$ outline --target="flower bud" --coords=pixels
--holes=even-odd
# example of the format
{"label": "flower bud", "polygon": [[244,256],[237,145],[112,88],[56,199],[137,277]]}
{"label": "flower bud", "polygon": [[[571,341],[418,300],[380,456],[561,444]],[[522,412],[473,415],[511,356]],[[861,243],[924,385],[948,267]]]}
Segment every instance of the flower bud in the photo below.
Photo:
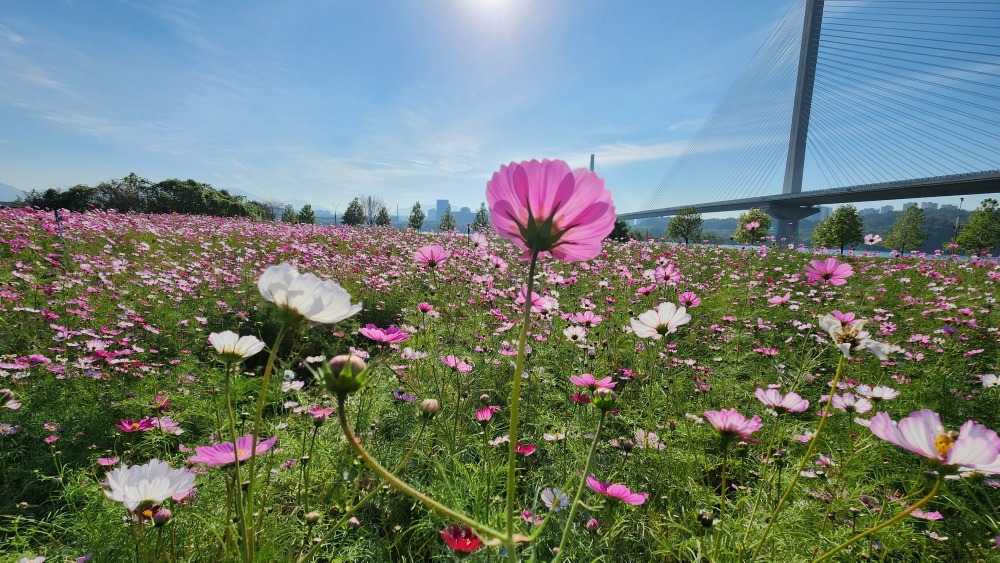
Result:
{"label": "flower bud", "polygon": [[320,520],[322,515],[318,512],[312,511],[305,515],[305,521],[309,526],[316,524]]}
{"label": "flower bud", "polygon": [[711,511],[707,510],[700,510],[697,515],[698,520],[704,528],[709,528],[713,527],[715,521],[714,519],[714,515]]}
{"label": "flower bud", "polygon": [[161,508],[155,512],[152,516],[153,521],[155,526],[162,526],[166,524],[171,518],[172,514],[170,510]]}
{"label": "flower bud", "polygon": [[585,529],[591,532],[596,532],[600,525],[597,519],[591,517],[585,524]]}
{"label": "flower bud", "polygon": [[487,404],[490,402],[490,398],[489,394],[483,393],[480,397],[480,402],[483,404]]}
{"label": "flower bud", "polygon": [[593,403],[596,407],[605,412],[618,409],[618,397],[616,393],[606,388],[598,388],[594,393]]}
{"label": "flower bud", "polygon": [[436,399],[429,398],[424,400],[419,404],[419,409],[423,417],[430,419],[434,417],[440,410],[440,405]]}
{"label": "flower bud", "polygon": [[352,517],[348,520],[348,524],[355,528],[356,529],[361,527],[361,523],[356,517]]}
{"label": "flower bud", "polygon": [[330,393],[339,397],[345,395],[351,394],[359,390],[366,383],[368,369],[364,360],[357,356],[344,354],[336,356],[321,368],[321,372],[325,386]]}

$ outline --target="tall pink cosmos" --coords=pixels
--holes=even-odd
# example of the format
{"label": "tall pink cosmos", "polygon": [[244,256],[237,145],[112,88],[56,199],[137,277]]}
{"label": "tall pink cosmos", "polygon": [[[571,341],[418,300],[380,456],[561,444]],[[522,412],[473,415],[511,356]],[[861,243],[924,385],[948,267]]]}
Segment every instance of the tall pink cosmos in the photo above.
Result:
{"label": "tall pink cosmos", "polygon": [[839,262],[836,258],[831,257],[824,261],[818,260],[811,261],[809,265],[805,267],[808,282],[823,282],[834,286],[845,285],[847,277],[850,277],[853,273],[852,267],[848,264]]}
{"label": "tall pink cosmos", "polygon": [[402,342],[408,339],[409,335],[394,325],[385,329],[381,329],[373,324],[368,324],[364,327],[359,329],[359,333],[373,341],[386,344]]}
{"label": "tall pink cosmos", "polygon": [[804,399],[796,393],[790,392],[786,395],[782,396],[776,389],[768,389],[766,390],[758,388],[755,393],[756,398],[763,404],[779,412],[796,413],[804,412],[809,407],[809,401]]}
{"label": "tall pink cosmos", "polygon": [[725,438],[732,438],[737,437],[744,440],[763,426],[761,419],[757,415],[751,419],[747,419],[735,409],[723,409],[720,411],[705,411],[704,415],[718,432]]}
{"label": "tall pink cosmos", "polygon": [[631,505],[642,505],[648,497],[648,493],[637,493],[632,491],[625,485],[614,483],[605,483],[601,482],[592,476],[587,476],[586,481],[587,485],[596,492],[602,495],[620,500]]}
{"label": "tall pink cosmos", "polygon": [[442,264],[450,257],[451,253],[445,249],[441,245],[432,244],[423,247],[416,251],[414,255],[415,260],[433,269]]}
{"label": "tall pink cosmos", "polygon": [[[236,438],[235,447],[233,442],[225,442],[207,446],[195,446],[196,455],[190,457],[188,461],[192,463],[201,463],[210,467],[234,464],[238,460],[242,462],[250,458],[253,447],[253,436],[249,434]],[[255,450],[258,456],[270,450],[277,440],[277,435],[257,443]]]}
{"label": "tall pink cosmos", "polygon": [[612,231],[616,216],[610,193],[604,186],[604,180],[583,168],[573,171],[563,160],[533,160],[502,165],[487,184],[487,198],[490,208],[490,218],[498,233],[523,250],[526,259],[534,252],[549,252],[555,259],[565,261],[583,261],[592,259],[600,253],[603,239]]}

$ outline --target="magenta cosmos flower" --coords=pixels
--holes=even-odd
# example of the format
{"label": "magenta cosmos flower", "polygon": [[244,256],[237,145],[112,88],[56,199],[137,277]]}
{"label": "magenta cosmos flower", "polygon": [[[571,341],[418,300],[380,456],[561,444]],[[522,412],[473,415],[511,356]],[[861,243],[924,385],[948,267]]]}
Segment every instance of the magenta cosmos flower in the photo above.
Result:
{"label": "magenta cosmos flower", "polygon": [[376,342],[386,344],[396,343],[404,341],[408,339],[409,335],[397,327],[391,326],[385,329],[381,329],[373,324],[368,324],[364,327],[359,329],[359,333],[368,338]]}
{"label": "magenta cosmos flower", "polygon": [[748,420],[735,409],[723,409],[720,411],[705,411],[704,415],[718,432],[725,438],[735,438],[746,439],[763,426],[760,418],[756,416]]}
{"label": "magenta cosmos flower", "polygon": [[414,255],[415,260],[433,269],[442,264],[450,257],[451,253],[443,248],[441,245],[434,244],[425,246],[416,251]]}
{"label": "magenta cosmos flower", "polygon": [[[237,460],[244,461],[250,458],[253,445],[253,435],[247,435],[237,438],[235,448],[233,442],[225,442],[207,446],[195,446],[196,455],[189,458],[189,462],[205,464],[210,467],[234,464]],[[270,449],[276,441],[277,435],[266,440],[258,442],[256,448],[256,454],[261,455]]]}
{"label": "magenta cosmos flower", "polygon": [[872,418],[869,427],[873,434],[896,445],[934,461],[950,469],[962,472],[977,471],[985,473],[1000,473],[1000,439],[996,432],[970,420],[961,426],[958,433],[946,431],[941,423],[939,414],[927,408],[913,413],[896,423],[886,412],[879,412]]}
{"label": "magenta cosmos flower", "polygon": [[783,396],[775,389],[757,389],[755,395],[760,402],[778,412],[795,413],[803,412],[808,409],[809,401],[804,399],[796,393],[791,392]]}
{"label": "magenta cosmos flower", "polygon": [[839,262],[836,258],[831,257],[824,261],[818,260],[811,261],[810,265],[805,267],[808,282],[821,282],[836,286],[843,285],[846,283],[846,278],[850,277],[853,273],[852,267],[848,264]]}
{"label": "magenta cosmos flower", "polygon": [[605,483],[598,481],[594,476],[588,476],[585,481],[589,487],[596,492],[602,495],[620,500],[631,505],[642,505],[648,497],[648,493],[637,493],[632,491],[625,485],[614,483]]}
{"label": "magenta cosmos flower", "polygon": [[604,186],[604,180],[595,174],[584,169],[571,170],[567,163],[559,160],[530,161],[503,165],[487,184],[487,198],[490,208],[490,218],[498,233],[523,250],[526,259],[536,252],[549,252],[558,261],[583,261],[592,259],[600,253],[603,239],[612,231],[616,216],[610,193]]}
{"label": "magenta cosmos flower", "polygon": [[570,376],[570,381],[577,386],[585,387],[593,391],[600,388],[612,389],[617,385],[610,376],[598,380],[591,374],[585,373],[578,376]]}

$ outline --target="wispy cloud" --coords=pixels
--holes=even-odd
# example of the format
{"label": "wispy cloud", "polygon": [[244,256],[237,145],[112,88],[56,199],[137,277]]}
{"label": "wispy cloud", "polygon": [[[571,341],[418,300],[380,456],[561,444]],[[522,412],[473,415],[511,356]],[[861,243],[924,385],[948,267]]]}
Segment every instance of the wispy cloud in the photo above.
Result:
{"label": "wispy cloud", "polygon": [[19,44],[25,44],[26,42],[25,38],[11,30],[7,27],[1,24],[0,25],[0,38],[4,39],[12,43]]}

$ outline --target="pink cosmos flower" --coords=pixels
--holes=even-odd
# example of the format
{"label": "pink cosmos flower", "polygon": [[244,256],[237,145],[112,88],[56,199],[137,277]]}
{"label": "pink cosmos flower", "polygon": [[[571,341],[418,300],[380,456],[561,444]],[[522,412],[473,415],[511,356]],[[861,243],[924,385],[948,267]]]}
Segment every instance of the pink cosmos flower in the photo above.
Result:
{"label": "pink cosmos flower", "polygon": [[996,432],[970,420],[963,424],[958,433],[946,432],[937,413],[926,408],[912,413],[897,423],[885,412],[878,412],[872,419],[869,427],[873,434],[905,449],[934,461],[948,469],[962,472],[975,471],[986,473],[1000,473],[1000,439]]}
{"label": "pink cosmos flower", "polygon": [[720,411],[706,411],[703,413],[705,417],[724,438],[732,438],[737,437],[741,439],[746,439],[753,433],[760,429],[763,425],[760,418],[756,415],[751,419],[748,420],[735,409],[723,409]]}
{"label": "pink cosmos flower", "polygon": [[364,327],[359,329],[359,333],[368,338],[376,342],[386,344],[402,342],[408,339],[409,335],[394,325],[385,329],[381,329],[373,324],[368,324]]}
{"label": "pink cosmos flower", "polygon": [[775,296],[768,299],[768,303],[770,307],[780,306],[781,305],[788,302],[790,299],[792,293],[788,292],[783,296]]}
{"label": "pink cosmos flower", "polygon": [[430,312],[434,309],[433,305],[426,302],[420,302],[417,306],[421,313],[425,314]]}
{"label": "pink cosmos flower", "polygon": [[701,300],[695,293],[689,291],[682,293],[678,296],[678,303],[682,306],[686,308],[691,308],[696,307],[700,304]]}
{"label": "pink cosmos flower", "polygon": [[315,425],[321,425],[330,416],[336,413],[335,409],[330,407],[312,406],[307,411],[313,418]]}
{"label": "pink cosmos flower", "polygon": [[17,410],[21,408],[21,403],[14,401],[15,395],[10,389],[0,389],[0,407],[7,408],[11,410]]}
{"label": "pink cosmos flower", "polygon": [[586,373],[579,376],[570,376],[571,382],[578,386],[585,387],[593,391],[599,388],[612,389],[616,386],[616,382],[614,382],[610,376],[597,380],[592,374]]}
{"label": "pink cosmos flower", "polygon": [[[196,455],[191,457],[187,460],[193,463],[201,463],[211,467],[228,465],[233,464],[238,460],[242,462],[250,458],[253,445],[253,436],[248,434],[237,438],[235,448],[233,442],[225,442],[207,446],[195,446]],[[256,454],[260,455],[268,451],[276,443],[277,435],[266,440],[257,442]]]}
{"label": "pink cosmos flower", "polygon": [[876,234],[869,234],[864,236],[864,244],[870,246],[875,245],[883,241],[882,237]]}
{"label": "pink cosmos flower", "polygon": [[595,315],[592,311],[587,311],[580,313],[574,313],[567,318],[571,322],[578,324],[586,325],[592,328],[602,323],[603,317],[599,315]]}
{"label": "pink cosmos flower", "polygon": [[605,483],[598,481],[594,476],[588,476],[585,481],[589,487],[596,492],[602,495],[620,500],[631,505],[642,505],[648,497],[648,493],[637,493],[632,491],[625,485],[614,483]]}
{"label": "pink cosmos flower", "polygon": [[184,433],[184,430],[180,428],[180,423],[171,419],[171,417],[163,417],[157,418],[153,417],[153,426],[158,428],[166,434],[179,435]]}
{"label": "pink cosmos flower", "polygon": [[488,406],[483,408],[476,411],[476,420],[481,423],[485,424],[491,421],[496,411],[500,410],[502,408],[498,406]]}
{"label": "pink cosmos flower", "polygon": [[803,412],[808,409],[809,401],[804,399],[796,393],[791,392],[783,396],[775,389],[757,389],[755,393],[756,398],[763,404],[779,412],[794,413],[798,413]]}
{"label": "pink cosmos flower", "polygon": [[873,406],[869,400],[863,397],[857,397],[852,393],[845,393],[841,395],[834,394],[832,401],[832,407],[849,413],[854,412],[860,414],[864,414],[872,410]]}
{"label": "pink cosmos flower", "polygon": [[853,274],[853,268],[848,264],[839,262],[836,258],[831,257],[824,261],[818,260],[811,261],[810,265],[805,267],[807,279],[810,283],[817,282],[823,282],[835,286],[844,285],[847,278]]}
{"label": "pink cosmos flower", "polygon": [[142,432],[150,430],[156,427],[156,418],[146,417],[140,420],[128,419],[120,419],[120,422],[114,426],[127,433],[134,432]]}
{"label": "pink cosmos flower", "polygon": [[415,260],[425,265],[429,268],[433,269],[442,264],[450,257],[451,253],[439,245],[434,244],[425,246],[416,251],[414,255]]}
{"label": "pink cosmos flower", "polygon": [[745,230],[749,232],[754,230],[760,228],[761,226],[760,222],[756,221],[752,221],[745,224]]}
{"label": "pink cosmos flower", "polygon": [[461,373],[470,373],[474,366],[460,359],[453,355],[449,355],[447,356],[440,356],[441,361],[447,366],[455,369]]}
{"label": "pink cosmos flower", "polygon": [[583,261],[592,259],[601,252],[602,242],[613,228],[616,217],[610,193],[604,186],[604,181],[595,174],[584,169],[571,170],[565,162],[558,160],[531,161],[503,165],[487,184],[487,199],[490,209],[490,218],[498,233],[523,250],[526,259],[534,252],[549,252],[555,259],[565,261]]}
{"label": "pink cosmos flower", "polygon": [[516,452],[525,456],[530,456],[535,452],[536,448],[536,444],[527,444],[517,443],[515,446],[515,450]]}

